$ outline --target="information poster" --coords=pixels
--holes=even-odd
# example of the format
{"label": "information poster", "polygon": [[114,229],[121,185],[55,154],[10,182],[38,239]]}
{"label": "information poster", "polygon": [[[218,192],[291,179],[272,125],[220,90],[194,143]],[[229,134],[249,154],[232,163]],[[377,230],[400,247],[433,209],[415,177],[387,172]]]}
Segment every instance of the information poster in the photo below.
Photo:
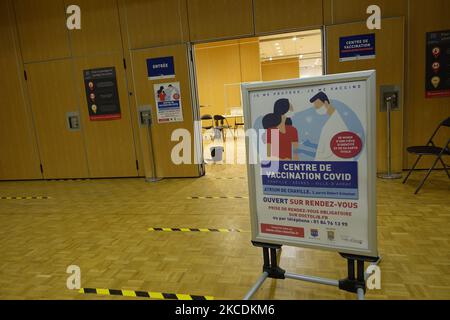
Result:
{"label": "information poster", "polygon": [[450,97],[450,30],[446,31],[427,33],[426,64],[426,98],[445,97]]}
{"label": "information poster", "polygon": [[175,74],[174,59],[171,55],[170,57],[165,57],[153,58],[147,59],[147,63],[148,77],[149,80],[155,80],[175,78]]}
{"label": "information poster", "polygon": [[85,88],[88,106],[89,115],[91,121],[106,120],[114,120],[121,119],[121,111],[117,85],[116,72],[114,66],[109,68],[103,68],[87,70],[84,71]]}
{"label": "information poster", "polygon": [[175,82],[171,83],[154,84],[154,92],[156,104],[157,111],[157,115],[158,123],[164,124],[162,123],[183,122],[182,104],[181,99],[180,82]]}
{"label": "information poster", "polygon": [[365,35],[360,35],[344,37],[340,37],[340,62],[359,60],[366,59],[374,59],[376,56],[376,51],[375,34],[367,34]]}
{"label": "information poster", "polygon": [[321,248],[342,252],[377,257],[376,247],[375,160],[375,71],[307,79],[259,84],[243,85],[247,130],[257,130],[257,146],[249,139],[247,151],[258,149],[258,164],[249,164],[249,188],[252,217],[253,241]]}

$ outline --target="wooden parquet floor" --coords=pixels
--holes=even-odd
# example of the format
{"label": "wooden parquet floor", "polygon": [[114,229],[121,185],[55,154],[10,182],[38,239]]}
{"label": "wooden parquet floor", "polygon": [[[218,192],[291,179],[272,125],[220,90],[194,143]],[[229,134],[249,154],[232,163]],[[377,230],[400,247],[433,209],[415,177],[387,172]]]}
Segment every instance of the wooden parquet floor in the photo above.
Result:
{"label": "wooden parquet floor", "polygon": [[[80,265],[82,287],[139,290],[213,296],[217,299],[241,299],[260,275],[262,265],[261,250],[251,246],[250,233],[148,232],[149,227],[230,228],[250,230],[247,199],[187,199],[193,196],[248,196],[244,166],[209,166],[207,176],[199,179],[164,180],[155,184],[146,184],[143,179],[125,179],[68,181],[0,182],[0,197],[46,196],[50,199],[0,200],[0,299],[131,299],[126,297],[105,297],[83,294],[66,289],[66,268],[70,265]],[[424,172],[416,172],[406,186],[399,181],[378,181],[378,218],[379,250],[382,257],[382,290],[368,292],[367,299],[450,299],[450,182],[442,171],[434,173],[419,195],[414,195],[415,188]],[[291,272],[337,279],[346,277],[346,262],[335,253],[284,247],[281,258],[281,266]],[[341,292],[335,288],[287,280],[268,280],[257,295],[256,299],[354,299],[354,295]]]}

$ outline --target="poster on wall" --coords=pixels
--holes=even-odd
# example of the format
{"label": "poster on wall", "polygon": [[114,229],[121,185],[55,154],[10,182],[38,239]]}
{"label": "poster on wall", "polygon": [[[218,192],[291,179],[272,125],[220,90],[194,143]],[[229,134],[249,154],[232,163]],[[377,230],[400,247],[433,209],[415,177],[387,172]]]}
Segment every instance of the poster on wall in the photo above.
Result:
{"label": "poster on wall", "polygon": [[364,35],[357,35],[353,36],[341,37],[339,41],[340,58],[340,62],[360,60],[367,59],[374,59],[376,56],[376,41],[375,34],[366,34]]}
{"label": "poster on wall", "polygon": [[315,248],[373,257],[377,257],[376,230],[376,196],[375,192],[376,172],[375,146],[376,124],[375,71],[354,73],[275,82],[247,84],[242,85],[247,130],[256,132],[247,141],[248,174],[253,241],[267,243]]}
{"label": "poster on wall", "polygon": [[161,123],[183,122],[182,104],[181,99],[180,82],[175,82],[171,83],[154,84],[154,94],[156,103],[157,115],[158,123],[163,124]]}
{"label": "poster on wall", "polygon": [[147,59],[147,63],[148,79],[153,80],[168,79],[175,78],[174,58],[172,56],[168,57],[163,57],[153,58]]}
{"label": "poster on wall", "polygon": [[450,30],[446,31],[434,32],[427,33],[426,40],[426,98],[445,97],[450,97]]}
{"label": "poster on wall", "polygon": [[89,116],[91,121],[108,120],[114,120],[121,119],[121,113],[120,104],[117,85],[116,72],[114,67],[110,67],[106,68],[103,68],[84,70],[84,74],[85,88],[88,106]]}

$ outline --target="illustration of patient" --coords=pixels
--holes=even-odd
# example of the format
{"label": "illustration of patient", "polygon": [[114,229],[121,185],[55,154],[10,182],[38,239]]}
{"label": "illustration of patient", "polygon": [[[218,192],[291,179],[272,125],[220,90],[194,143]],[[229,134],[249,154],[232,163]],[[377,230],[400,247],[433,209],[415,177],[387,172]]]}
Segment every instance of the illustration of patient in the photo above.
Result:
{"label": "illustration of patient", "polygon": [[263,119],[263,126],[267,131],[267,147],[268,157],[286,161],[298,161],[299,159],[297,151],[299,139],[297,129],[292,124],[292,120],[288,117],[289,113],[293,111],[293,107],[288,99],[278,99],[274,106],[274,113],[267,114]]}

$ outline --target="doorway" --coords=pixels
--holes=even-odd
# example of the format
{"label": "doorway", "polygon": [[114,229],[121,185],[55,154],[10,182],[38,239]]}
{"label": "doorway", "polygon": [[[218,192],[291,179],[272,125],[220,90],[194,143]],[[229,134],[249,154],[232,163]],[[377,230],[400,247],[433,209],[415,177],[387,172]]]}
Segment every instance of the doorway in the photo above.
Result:
{"label": "doorway", "polygon": [[197,44],[193,46],[195,70],[202,127],[202,139],[207,175],[212,166],[224,176],[232,175],[236,166],[244,167],[246,161],[244,119],[240,88],[242,83],[280,80],[318,76],[324,75],[323,50],[323,33],[321,29],[295,32],[256,37]]}

